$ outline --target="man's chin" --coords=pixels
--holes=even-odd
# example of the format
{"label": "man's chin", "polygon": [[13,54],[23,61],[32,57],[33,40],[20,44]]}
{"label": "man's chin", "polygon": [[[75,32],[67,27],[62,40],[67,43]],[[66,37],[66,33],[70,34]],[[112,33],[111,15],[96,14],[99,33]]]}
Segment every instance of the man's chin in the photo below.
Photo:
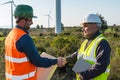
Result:
{"label": "man's chin", "polygon": [[26,31],[27,30],[31,28],[28,26],[25,27]]}
{"label": "man's chin", "polygon": [[84,36],[85,38],[89,38],[91,36],[85,35]]}
{"label": "man's chin", "polygon": [[85,39],[87,36],[87,34],[84,34]]}

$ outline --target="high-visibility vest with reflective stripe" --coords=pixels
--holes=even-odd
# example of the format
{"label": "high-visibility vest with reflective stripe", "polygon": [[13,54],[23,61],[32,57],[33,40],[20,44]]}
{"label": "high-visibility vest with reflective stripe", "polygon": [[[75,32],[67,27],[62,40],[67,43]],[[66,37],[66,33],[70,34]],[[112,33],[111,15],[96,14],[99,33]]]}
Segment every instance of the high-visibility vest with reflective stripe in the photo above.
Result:
{"label": "high-visibility vest with reflective stripe", "polygon": [[[80,48],[78,52],[79,53],[78,56],[78,60],[80,56],[81,58],[81,56],[88,62],[92,65],[95,64],[96,60],[96,50],[98,46],[101,41],[101,40],[105,39],[106,40],[105,36],[104,38],[103,35],[102,34],[100,35],[93,40],[85,50],[85,48],[88,41],[87,39],[82,43]],[[110,70],[110,66],[109,64],[105,72],[93,79],[94,80],[107,80],[108,77],[110,73],[109,74]],[[80,80],[80,79],[76,73],[76,80]]]}
{"label": "high-visibility vest with reflective stripe", "polygon": [[6,74],[6,80],[36,80],[36,67],[32,64],[31,64],[29,60],[26,56],[24,52],[21,52],[17,50],[16,45],[16,41],[20,39],[24,34],[26,34],[23,30],[16,28],[14,28],[9,34],[6,38],[5,43],[5,61],[6,65],[5,70],[6,68],[5,76]]}

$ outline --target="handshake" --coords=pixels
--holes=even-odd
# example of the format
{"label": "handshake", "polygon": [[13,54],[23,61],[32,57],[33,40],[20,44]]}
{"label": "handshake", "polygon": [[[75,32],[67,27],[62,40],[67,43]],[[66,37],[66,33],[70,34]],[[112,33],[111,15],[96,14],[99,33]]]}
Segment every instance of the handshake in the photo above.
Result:
{"label": "handshake", "polygon": [[58,62],[57,63],[58,67],[62,67],[65,66],[66,62],[67,64],[67,61],[65,57],[59,57],[57,58]]}

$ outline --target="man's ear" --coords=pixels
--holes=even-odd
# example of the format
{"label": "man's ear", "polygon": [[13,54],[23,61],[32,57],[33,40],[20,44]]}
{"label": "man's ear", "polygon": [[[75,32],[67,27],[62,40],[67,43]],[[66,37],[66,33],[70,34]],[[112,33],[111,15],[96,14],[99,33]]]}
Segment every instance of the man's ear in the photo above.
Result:
{"label": "man's ear", "polygon": [[97,24],[95,24],[94,29],[98,30],[99,28]]}
{"label": "man's ear", "polygon": [[21,26],[24,26],[26,22],[25,19],[21,19],[18,24]]}

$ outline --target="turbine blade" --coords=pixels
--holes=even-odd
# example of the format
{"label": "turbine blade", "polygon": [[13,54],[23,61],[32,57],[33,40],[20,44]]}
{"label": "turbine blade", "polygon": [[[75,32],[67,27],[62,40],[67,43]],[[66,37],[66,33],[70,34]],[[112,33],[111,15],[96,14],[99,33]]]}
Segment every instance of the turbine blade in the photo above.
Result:
{"label": "turbine blade", "polygon": [[7,2],[6,2],[0,5],[3,5],[11,3],[11,1]]}
{"label": "turbine blade", "polygon": [[14,1],[12,1],[13,4],[16,8],[16,3],[15,5]]}
{"label": "turbine blade", "polygon": [[50,10],[48,15],[50,15],[51,14],[51,10]]}
{"label": "turbine blade", "polygon": [[52,21],[52,17],[50,16],[49,17]]}
{"label": "turbine blade", "polygon": [[43,16],[50,16],[47,14],[45,15]]}

